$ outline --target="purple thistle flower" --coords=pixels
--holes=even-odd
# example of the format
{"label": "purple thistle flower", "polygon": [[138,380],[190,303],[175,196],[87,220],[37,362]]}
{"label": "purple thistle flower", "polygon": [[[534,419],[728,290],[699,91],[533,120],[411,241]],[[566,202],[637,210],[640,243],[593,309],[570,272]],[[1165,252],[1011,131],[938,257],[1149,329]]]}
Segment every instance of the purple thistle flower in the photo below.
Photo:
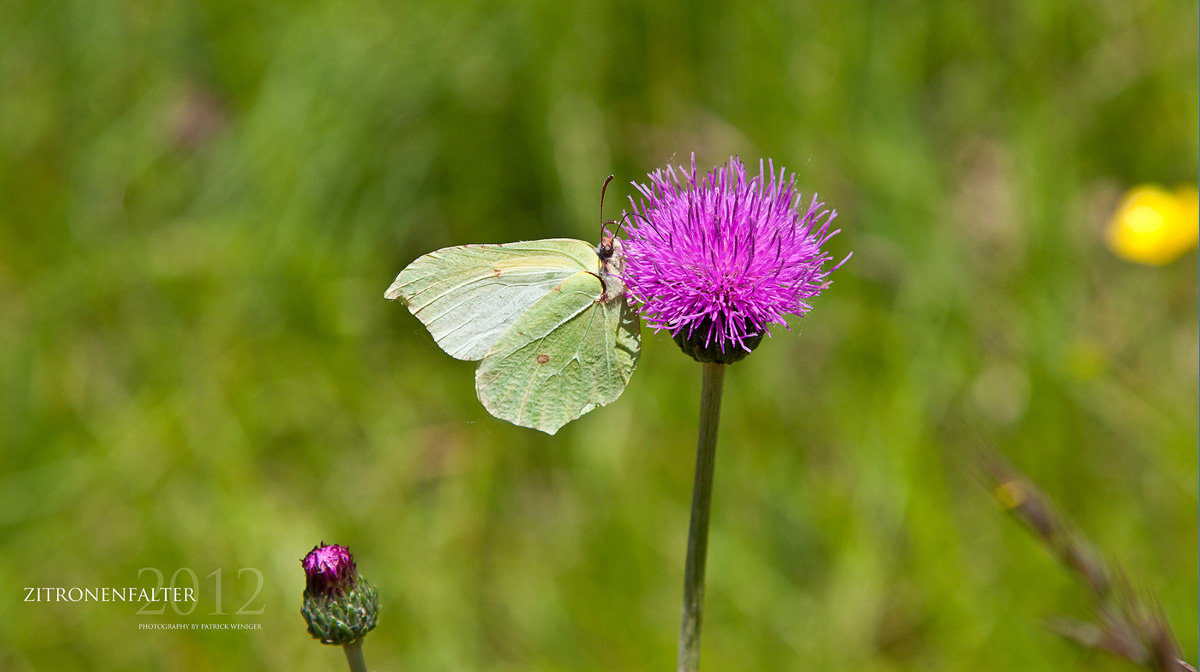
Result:
{"label": "purple thistle flower", "polygon": [[358,577],[357,569],[353,557],[347,548],[339,545],[326,545],[322,543],[309,552],[301,562],[306,575],[306,588],[315,597],[328,597],[346,593],[355,585]]}
{"label": "purple thistle flower", "polygon": [[772,161],[766,173],[760,160],[760,175],[748,179],[744,165],[736,158],[698,178],[694,153],[691,169],[670,167],[649,174],[650,185],[635,185],[644,198],[631,202],[636,217],[630,218],[623,276],[631,297],[653,329],[668,330],[686,352],[700,361],[736,362],[757,347],[770,325],[786,326],[785,314],[802,316],[812,308],[808,301],[829,285],[827,275],[842,264],[826,269],[831,256],[820,247],[839,231],[828,231],[837,211],[823,210],[815,195],[805,210],[791,176],[781,169],[776,177]]}

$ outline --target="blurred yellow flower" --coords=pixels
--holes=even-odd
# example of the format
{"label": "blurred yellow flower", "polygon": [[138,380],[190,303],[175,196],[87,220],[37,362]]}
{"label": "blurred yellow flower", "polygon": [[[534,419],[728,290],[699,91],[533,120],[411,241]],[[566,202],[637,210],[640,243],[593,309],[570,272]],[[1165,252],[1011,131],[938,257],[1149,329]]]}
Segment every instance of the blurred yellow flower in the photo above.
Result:
{"label": "blurred yellow flower", "polygon": [[1157,186],[1143,185],[1129,191],[1115,212],[1108,225],[1106,241],[1110,249],[1117,255],[1127,260],[1148,265],[1165,265],[1197,246],[1200,235],[1200,195],[1194,186],[1182,186],[1173,194]]}

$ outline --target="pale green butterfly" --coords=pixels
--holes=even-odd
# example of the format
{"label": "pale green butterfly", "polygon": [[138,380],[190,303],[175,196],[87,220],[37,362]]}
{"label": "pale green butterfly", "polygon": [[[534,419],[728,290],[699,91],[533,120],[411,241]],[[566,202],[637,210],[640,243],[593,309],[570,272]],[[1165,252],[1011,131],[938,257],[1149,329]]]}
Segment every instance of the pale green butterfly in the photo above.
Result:
{"label": "pale green butterfly", "polygon": [[422,256],[403,269],[385,293],[387,299],[400,300],[427,327],[437,344],[454,358],[480,362],[476,372],[476,391],[481,404],[495,417],[554,435],[566,423],[619,398],[638,363],[640,348],[640,319],[626,298],[626,286],[619,276],[625,262],[620,240],[602,227],[602,241],[596,248],[581,240],[553,239],[493,245],[467,245],[444,248]]}

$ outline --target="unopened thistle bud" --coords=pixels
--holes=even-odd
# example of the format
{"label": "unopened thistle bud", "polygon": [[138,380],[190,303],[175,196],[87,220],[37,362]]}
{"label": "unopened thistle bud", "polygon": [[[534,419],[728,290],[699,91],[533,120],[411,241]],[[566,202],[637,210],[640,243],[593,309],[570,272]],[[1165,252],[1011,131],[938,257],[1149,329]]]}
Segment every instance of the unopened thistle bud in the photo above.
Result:
{"label": "unopened thistle bud", "polygon": [[301,562],[306,575],[306,587],[301,612],[308,625],[308,632],[323,644],[343,646],[357,642],[377,625],[378,598],[376,589],[358,574],[354,560],[347,548],[339,545],[326,545],[322,543],[309,552]]}

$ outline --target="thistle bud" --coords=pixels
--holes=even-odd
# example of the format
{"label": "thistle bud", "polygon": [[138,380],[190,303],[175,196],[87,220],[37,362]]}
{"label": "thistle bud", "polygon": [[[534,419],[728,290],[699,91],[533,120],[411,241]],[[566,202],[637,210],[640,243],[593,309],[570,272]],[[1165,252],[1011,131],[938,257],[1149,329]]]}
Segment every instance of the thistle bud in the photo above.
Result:
{"label": "thistle bud", "polygon": [[358,574],[354,560],[347,548],[339,545],[326,545],[322,543],[309,552],[301,562],[306,575],[306,587],[301,612],[308,625],[308,632],[321,643],[332,645],[348,645],[359,641],[377,625],[378,598],[376,589]]}

